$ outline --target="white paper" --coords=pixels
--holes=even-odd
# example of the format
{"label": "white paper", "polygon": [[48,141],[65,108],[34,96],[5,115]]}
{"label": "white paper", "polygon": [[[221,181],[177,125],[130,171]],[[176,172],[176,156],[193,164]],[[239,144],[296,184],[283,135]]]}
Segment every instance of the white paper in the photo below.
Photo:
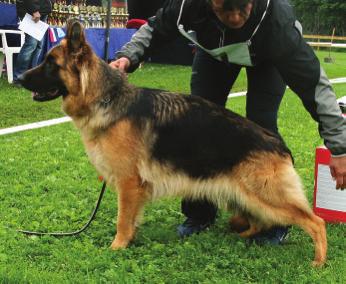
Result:
{"label": "white paper", "polygon": [[346,212],[346,190],[343,191],[335,189],[336,183],[333,179],[330,173],[329,166],[320,164],[318,166],[317,186],[316,199],[316,207],[344,212]]}
{"label": "white paper", "polygon": [[39,21],[36,23],[33,21],[32,16],[27,13],[26,12],[25,16],[21,22],[20,21],[19,29],[23,31],[33,37],[39,41],[41,41],[43,37],[49,26],[48,24],[42,21]]}

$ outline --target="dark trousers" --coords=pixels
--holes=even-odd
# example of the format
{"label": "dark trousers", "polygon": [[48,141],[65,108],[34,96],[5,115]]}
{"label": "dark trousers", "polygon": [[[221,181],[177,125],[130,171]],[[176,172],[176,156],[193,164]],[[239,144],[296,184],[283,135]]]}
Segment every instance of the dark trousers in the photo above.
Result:
{"label": "dark trousers", "polygon": [[[286,88],[286,85],[275,67],[270,64],[261,64],[255,67],[246,67],[247,79],[246,112],[246,117],[263,127],[272,131],[278,133],[277,119],[279,106]],[[214,59],[201,50],[197,50],[193,61],[191,83],[191,94],[202,97],[219,105],[225,106],[228,95],[241,69],[241,66],[220,62]],[[195,201],[187,200],[182,200],[182,211],[186,217],[202,221],[200,222],[214,221],[218,209],[212,204],[205,200],[199,200]]]}
{"label": "dark trousers", "polygon": [[[18,80],[18,77],[26,71],[32,68],[37,66],[39,62],[39,59],[42,49],[44,38],[40,41],[39,41],[33,37],[27,34],[25,34],[25,38],[24,43],[16,59],[16,60],[14,68],[13,77],[14,81]],[[48,16],[43,16],[42,15],[41,20],[42,21],[46,22]]]}

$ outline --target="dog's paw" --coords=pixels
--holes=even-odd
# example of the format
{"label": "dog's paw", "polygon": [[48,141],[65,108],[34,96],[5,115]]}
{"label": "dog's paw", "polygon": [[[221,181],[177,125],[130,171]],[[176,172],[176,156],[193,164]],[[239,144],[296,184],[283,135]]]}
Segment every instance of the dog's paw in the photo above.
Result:
{"label": "dog's paw", "polygon": [[316,261],[315,259],[314,261],[312,261],[311,265],[313,266],[311,267],[319,268],[323,267],[325,263],[325,261],[321,260]]}
{"label": "dog's paw", "polygon": [[124,249],[128,246],[129,242],[130,241],[116,239],[112,242],[111,247],[111,249],[114,250]]}

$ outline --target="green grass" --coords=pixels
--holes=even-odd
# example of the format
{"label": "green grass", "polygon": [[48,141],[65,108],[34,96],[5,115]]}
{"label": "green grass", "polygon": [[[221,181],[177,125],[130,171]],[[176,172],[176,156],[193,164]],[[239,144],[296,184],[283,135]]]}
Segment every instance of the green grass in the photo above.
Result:
{"label": "green grass", "polygon": [[0,103],[1,107],[0,110],[0,128],[4,128],[23,124],[33,122],[54,118],[60,117],[64,115],[60,108],[61,103],[59,100],[48,102],[44,104],[39,104],[35,102],[31,99],[31,95],[28,91],[21,88],[15,88],[8,84],[6,80],[2,79],[0,82]]}
{"label": "green grass", "polygon": [[[249,246],[242,240],[227,230],[228,213],[222,211],[215,225],[208,231],[182,241],[176,234],[176,226],[185,219],[180,212],[180,199],[164,199],[146,206],[144,221],[134,242],[128,249],[114,252],[109,249],[115,230],[117,206],[115,193],[107,190],[98,215],[88,231],[76,237],[59,238],[49,237],[26,237],[15,231],[19,228],[49,231],[64,231],[78,228],[87,220],[97,198],[101,185],[97,180],[97,174],[87,159],[78,133],[70,122],[59,125],[0,137],[0,283],[346,283],[346,229],[345,225],[328,225],[329,252],[327,265],[321,269],[313,269],[310,265],[313,255],[313,247],[310,238],[298,228],[292,228],[288,245],[277,247]],[[308,198],[312,202],[315,147],[323,143],[317,133],[317,124],[311,119],[299,100],[291,91],[287,91],[280,108],[279,119],[280,130],[295,157],[296,167],[303,181]],[[0,128],[8,127],[62,116],[59,100],[48,103],[33,103],[29,92],[9,86],[5,80],[0,79]],[[144,68],[130,75],[130,81],[137,85],[186,92],[189,88],[190,67],[145,64]],[[330,78],[345,77],[346,53],[335,53],[336,63],[324,66]],[[244,97],[229,99],[227,107],[244,114],[245,101]],[[346,94],[346,84],[335,85],[335,91],[339,97]],[[243,73],[236,83],[236,90],[245,90],[245,79]],[[327,53],[318,53],[322,59]]]}

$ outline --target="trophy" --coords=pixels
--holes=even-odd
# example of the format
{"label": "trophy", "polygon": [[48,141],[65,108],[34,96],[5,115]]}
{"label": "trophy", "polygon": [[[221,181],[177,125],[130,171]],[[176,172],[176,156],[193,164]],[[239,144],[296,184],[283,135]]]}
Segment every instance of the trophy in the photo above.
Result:
{"label": "trophy", "polygon": [[[85,28],[105,28],[107,25],[107,7],[103,6],[92,6],[86,5],[86,0],[72,0],[67,3],[66,0],[56,0],[53,5],[52,11],[48,18],[48,23],[52,26],[56,26],[60,27],[65,26],[68,19],[73,17],[78,19],[84,24]],[[112,1],[113,6],[111,8],[111,28],[124,28],[128,19],[127,8],[125,2],[120,0]],[[16,1],[14,0],[3,0],[6,1]]]}

